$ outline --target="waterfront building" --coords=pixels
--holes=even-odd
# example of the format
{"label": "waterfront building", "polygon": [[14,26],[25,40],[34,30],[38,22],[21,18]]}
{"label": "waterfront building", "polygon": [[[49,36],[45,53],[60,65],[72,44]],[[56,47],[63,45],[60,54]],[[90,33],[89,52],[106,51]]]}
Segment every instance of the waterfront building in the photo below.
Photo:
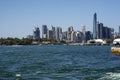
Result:
{"label": "waterfront building", "polygon": [[40,31],[38,27],[35,27],[35,30],[33,32],[33,39],[40,39]]}
{"label": "waterfront building", "polygon": [[114,30],[115,29],[111,28],[111,39],[114,39]]}
{"label": "waterfront building", "polygon": [[100,30],[99,35],[100,35],[99,38],[100,39],[104,38],[103,37],[103,31],[102,33],[103,29],[103,23],[100,23],[99,26],[100,27],[99,30],[100,28],[99,32]]}
{"label": "waterfront building", "polygon": [[103,38],[106,39],[108,38],[108,33],[107,35],[108,31],[107,27],[104,26],[103,29]]}
{"label": "waterfront building", "polygon": [[76,33],[77,32],[73,31],[71,33],[71,38],[70,42],[76,42]]}
{"label": "waterfront building", "polygon": [[95,13],[93,17],[93,39],[104,39],[102,38],[106,39],[110,39],[113,38],[113,34],[114,30],[106,26],[103,26],[103,23],[101,23],[97,22],[97,14]]}
{"label": "waterfront building", "polygon": [[56,37],[56,34],[55,27],[52,26],[53,35],[53,39],[57,38]]}
{"label": "waterfront building", "polygon": [[62,28],[61,27],[57,27],[56,30],[56,40],[61,41],[62,39]]}
{"label": "waterfront building", "polygon": [[92,32],[88,31],[86,31],[86,41],[93,39],[92,38]]}
{"label": "waterfront building", "polygon": [[110,39],[114,39],[114,29],[112,28],[108,29],[110,30],[109,34],[110,32]]}
{"label": "waterfront building", "polygon": [[83,25],[82,28],[83,37],[82,42],[85,43],[86,41],[86,32],[85,25]]}
{"label": "waterfront building", "polygon": [[103,23],[101,23],[97,22],[97,39],[102,39],[104,34],[106,34],[102,32],[104,31],[103,28],[104,30],[103,26],[104,28]]}
{"label": "waterfront building", "polygon": [[93,17],[93,39],[97,39],[97,14],[95,13]]}
{"label": "waterfront building", "polygon": [[47,25],[42,25],[42,38],[47,39],[47,34],[48,28],[47,30]]}
{"label": "waterfront building", "polygon": [[67,31],[63,32],[62,33],[62,40],[66,41],[67,39]]}
{"label": "waterfront building", "polygon": [[69,28],[68,26],[67,37],[68,42],[71,42],[71,35],[72,31],[74,31],[73,27],[71,25]]}
{"label": "waterfront building", "polygon": [[114,29],[106,27],[103,27],[103,38],[108,39],[112,39],[113,37]]}
{"label": "waterfront building", "polygon": [[48,34],[47,39],[51,40],[55,39],[53,37],[54,34],[52,30],[48,30],[48,32],[47,36]]}
{"label": "waterfront building", "polygon": [[103,25],[103,23],[99,23],[98,21],[97,26],[97,39],[112,39],[113,38],[114,30],[114,29],[108,27]]}
{"label": "waterfront building", "polygon": [[76,34],[76,41],[77,43],[81,43],[82,41],[82,39],[83,33],[79,31],[77,31]]}

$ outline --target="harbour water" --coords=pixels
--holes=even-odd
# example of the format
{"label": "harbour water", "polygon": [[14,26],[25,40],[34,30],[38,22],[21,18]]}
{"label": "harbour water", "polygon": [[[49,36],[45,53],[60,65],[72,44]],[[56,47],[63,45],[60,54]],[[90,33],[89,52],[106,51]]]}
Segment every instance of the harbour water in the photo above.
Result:
{"label": "harbour water", "polygon": [[38,46],[40,45],[36,45],[34,46],[1,46],[0,49],[0,80],[120,80],[120,56],[117,56],[111,53],[110,50],[111,46],[77,46],[57,45],[44,45]]}

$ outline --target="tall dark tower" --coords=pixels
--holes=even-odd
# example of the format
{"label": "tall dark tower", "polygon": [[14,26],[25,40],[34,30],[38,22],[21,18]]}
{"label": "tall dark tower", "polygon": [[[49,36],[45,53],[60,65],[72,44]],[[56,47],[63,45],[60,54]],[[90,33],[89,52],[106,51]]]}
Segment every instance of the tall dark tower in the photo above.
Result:
{"label": "tall dark tower", "polygon": [[47,38],[47,25],[42,25],[42,38]]}
{"label": "tall dark tower", "polygon": [[93,39],[97,39],[97,14],[95,13],[93,17]]}
{"label": "tall dark tower", "polygon": [[33,32],[33,38],[36,39],[40,39],[40,31],[38,27],[35,27],[35,30]]}

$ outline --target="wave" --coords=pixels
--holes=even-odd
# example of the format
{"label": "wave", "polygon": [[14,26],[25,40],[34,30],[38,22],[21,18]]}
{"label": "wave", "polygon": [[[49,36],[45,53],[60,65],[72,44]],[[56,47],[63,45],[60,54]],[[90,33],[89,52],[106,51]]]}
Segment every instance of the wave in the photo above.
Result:
{"label": "wave", "polygon": [[120,80],[120,73],[116,73],[111,72],[107,73],[102,77],[99,79],[97,80]]}

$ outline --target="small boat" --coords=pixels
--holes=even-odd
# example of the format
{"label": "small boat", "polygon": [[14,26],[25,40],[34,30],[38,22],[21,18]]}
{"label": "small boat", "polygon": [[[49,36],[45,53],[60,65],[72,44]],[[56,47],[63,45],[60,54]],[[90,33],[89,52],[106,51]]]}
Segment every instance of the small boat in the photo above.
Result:
{"label": "small boat", "polygon": [[111,51],[113,54],[120,55],[120,39],[116,39],[113,41],[113,45],[115,46],[111,47]]}

